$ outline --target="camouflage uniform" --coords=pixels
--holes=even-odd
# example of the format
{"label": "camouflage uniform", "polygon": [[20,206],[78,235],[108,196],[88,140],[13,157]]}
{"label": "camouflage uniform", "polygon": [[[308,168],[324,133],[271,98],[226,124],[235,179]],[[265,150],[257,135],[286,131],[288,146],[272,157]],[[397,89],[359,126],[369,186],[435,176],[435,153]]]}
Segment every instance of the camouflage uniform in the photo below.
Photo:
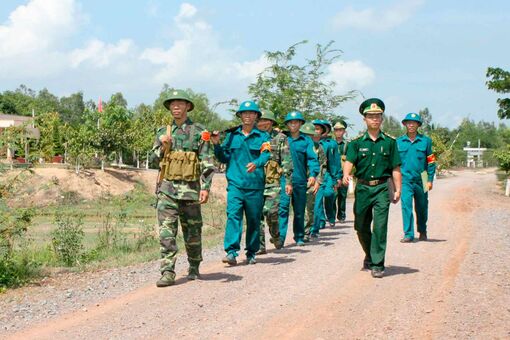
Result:
{"label": "camouflage uniform", "polygon": [[[316,194],[313,193],[313,186],[307,190],[306,201],[306,209],[305,240],[309,241],[311,233],[312,226],[314,223],[314,209],[316,198]],[[320,171],[316,178],[319,183],[323,183],[325,174],[327,171],[327,157],[325,153],[322,145],[314,141],[314,150],[317,154],[320,167]]]}
{"label": "camouflage uniform", "polygon": [[[271,237],[270,242],[279,248],[280,239],[279,224],[279,219],[278,215],[280,198],[281,187],[280,178],[282,174],[286,179],[287,183],[291,183],[291,177],[293,169],[293,165],[289,146],[287,136],[284,134],[275,130],[270,131],[271,141],[271,157],[265,168],[266,170],[266,180],[264,192],[264,203],[262,221],[265,217]],[[271,161],[276,162],[278,167],[282,171],[278,178],[267,178],[267,170]],[[264,252],[266,248],[265,241],[265,223],[260,223],[260,249]]]}
{"label": "camouflage uniform", "polygon": [[[198,155],[200,171],[200,180],[192,181],[164,179],[160,185],[157,192],[158,199],[157,212],[161,249],[160,247],[162,261],[160,269],[162,273],[167,271],[175,274],[174,268],[178,250],[176,239],[178,228],[178,220],[180,220],[186,250],[190,267],[198,267],[202,259],[202,246],[201,242],[202,222],[201,207],[199,203],[199,191],[204,190],[210,191],[214,169],[212,149],[208,140],[203,133],[206,128],[194,123],[188,118],[180,128],[173,122],[171,129],[172,142],[171,151],[192,151]],[[165,134],[167,127],[158,129],[153,151],[159,160],[163,157],[162,144],[159,137]]]}

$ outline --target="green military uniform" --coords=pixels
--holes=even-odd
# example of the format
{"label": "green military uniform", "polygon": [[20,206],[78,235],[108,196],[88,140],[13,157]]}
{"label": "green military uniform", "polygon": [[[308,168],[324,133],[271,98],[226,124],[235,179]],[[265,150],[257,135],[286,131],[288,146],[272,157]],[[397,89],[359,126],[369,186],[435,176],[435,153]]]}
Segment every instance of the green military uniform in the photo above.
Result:
{"label": "green military uniform", "polygon": [[[346,218],[346,201],[348,189],[347,187],[342,185],[337,189],[336,196],[336,217],[340,222],[344,222]],[[346,156],[347,143],[344,138],[340,141],[336,140],[338,150],[341,160],[340,175],[340,179],[343,175],[343,168],[342,166]],[[347,125],[345,122],[341,121],[342,122],[338,122],[334,125],[334,129],[345,129]]]}
{"label": "green military uniform", "polygon": [[[266,220],[271,237],[271,241],[277,249],[281,247],[279,227],[279,218],[278,213],[280,200],[281,184],[281,180],[282,174],[286,179],[286,181],[290,181],[292,176],[293,166],[287,136],[281,132],[274,130],[270,132],[271,157],[265,167],[266,181],[264,191],[264,197],[263,216]],[[265,235],[265,225],[262,221],[260,225],[260,251],[266,252]],[[261,119],[269,119],[276,123],[276,121],[273,113],[263,109]]]}
{"label": "green military uniform", "polygon": [[[204,190],[210,191],[214,170],[212,149],[208,140],[208,132],[201,126],[188,119],[181,126],[177,126],[175,122],[169,127],[172,141],[167,157],[164,157],[162,144],[159,137],[167,133],[168,127],[163,127],[158,130],[153,150],[155,156],[160,162],[160,167],[167,170],[157,190],[158,201],[157,206],[157,219],[158,217],[162,260],[160,269],[163,275],[169,275],[170,280],[175,277],[175,263],[178,250],[176,239],[178,228],[178,220],[180,222],[191,272],[198,273],[198,267],[202,259],[202,245],[201,241],[202,223],[201,207],[199,203],[199,191]],[[184,91],[173,91],[165,103],[166,108],[172,100],[183,99],[192,102]]]}
{"label": "green military uniform", "polygon": [[[366,132],[350,142],[347,147],[346,160],[356,167],[357,184],[355,191],[354,213],[355,217],[355,228],[357,232],[359,241],[365,253],[364,267],[371,267],[373,276],[375,271],[382,274],[384,267],[386,245],[388,216],[390,203],[387,180],[392,176],[392,169],[399,167],[401,163],[395,139],[380,131],[375,142]],[[364,114],[374,112],[382,113],[384,109],[384,103],[378,99],[367,99],[360,107],[360,112]],[[373,220],[373,229],[370,228]]]}

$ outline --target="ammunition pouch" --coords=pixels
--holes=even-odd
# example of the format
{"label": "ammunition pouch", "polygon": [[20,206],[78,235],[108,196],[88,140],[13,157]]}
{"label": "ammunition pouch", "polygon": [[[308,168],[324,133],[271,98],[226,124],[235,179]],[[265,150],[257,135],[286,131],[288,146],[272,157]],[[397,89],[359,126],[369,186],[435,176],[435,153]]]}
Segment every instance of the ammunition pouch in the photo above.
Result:
{"label": "ammunition pouch", "polygon": [[190,182],[199,180],[200,176],[200,165],[199,159],[196,153],[191,151],[170,151],[167,155],[160,163],[160,167],[164,173],[163,177],[167,180],[180,180]]}
{"label": "ammunition pouch", "polygon": [[272,160],[270,160],[266,163],[265,167],[266,183],[267,184],[279,183],[280,178],[283,173],[283,170],[276,161]]}

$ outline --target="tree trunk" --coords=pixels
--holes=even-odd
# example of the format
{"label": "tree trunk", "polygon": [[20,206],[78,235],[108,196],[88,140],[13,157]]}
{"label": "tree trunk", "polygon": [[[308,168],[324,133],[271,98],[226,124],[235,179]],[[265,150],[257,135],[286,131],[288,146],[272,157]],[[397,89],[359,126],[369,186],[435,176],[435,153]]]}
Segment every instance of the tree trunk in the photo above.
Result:
{"label": "tree trunk", "polygon": [[149,152],[147,152],[146,165],[145,167],[147,171],[149,168]]}

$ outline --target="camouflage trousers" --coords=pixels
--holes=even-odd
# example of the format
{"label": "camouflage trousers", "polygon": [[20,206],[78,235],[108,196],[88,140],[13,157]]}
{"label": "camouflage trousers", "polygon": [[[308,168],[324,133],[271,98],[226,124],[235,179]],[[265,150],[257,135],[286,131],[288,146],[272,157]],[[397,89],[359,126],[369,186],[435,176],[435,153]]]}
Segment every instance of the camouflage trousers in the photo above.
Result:
{"label": "camouflage trousers", "polygon": [[305,232],[304,230],[305,237],[309,237],[310,236],[312,227],[314,223],[314,208],[316,197],[316,196],[312,191],[312,187],[307,190],[306,196],[306,200],[305,221]]}
{"label": "camouflage trousers", "polygon": [[203,223],[202,222],[201,207],[198,201],[184,200],[180,200],[174,199],[161,192],[158,194],[157,215],[159,225],[160,249],[162,259],[160,268],[161,272],[168,271],[175,273],[175,265],[178,248],[176,240],[178,229],[179,220],[180,221],[183,237],[188,259],[190,266],[198,266],[202,260],[202,247],[201,236]]}
{"label": "camouflage trousers", "polygon": [[273,243],[279,240],[280,236],[279,227],[279,215],[278,215],[280,199],[280,186],[275,186],[273,187],[266,187],[264,191],[264,204],[263,209],[262,220],[260,224],[260,249],[266,249],[265,238],[265,223],[263,223],[264,217],[269,228],[269,232],[271,236],[271,242]]}

